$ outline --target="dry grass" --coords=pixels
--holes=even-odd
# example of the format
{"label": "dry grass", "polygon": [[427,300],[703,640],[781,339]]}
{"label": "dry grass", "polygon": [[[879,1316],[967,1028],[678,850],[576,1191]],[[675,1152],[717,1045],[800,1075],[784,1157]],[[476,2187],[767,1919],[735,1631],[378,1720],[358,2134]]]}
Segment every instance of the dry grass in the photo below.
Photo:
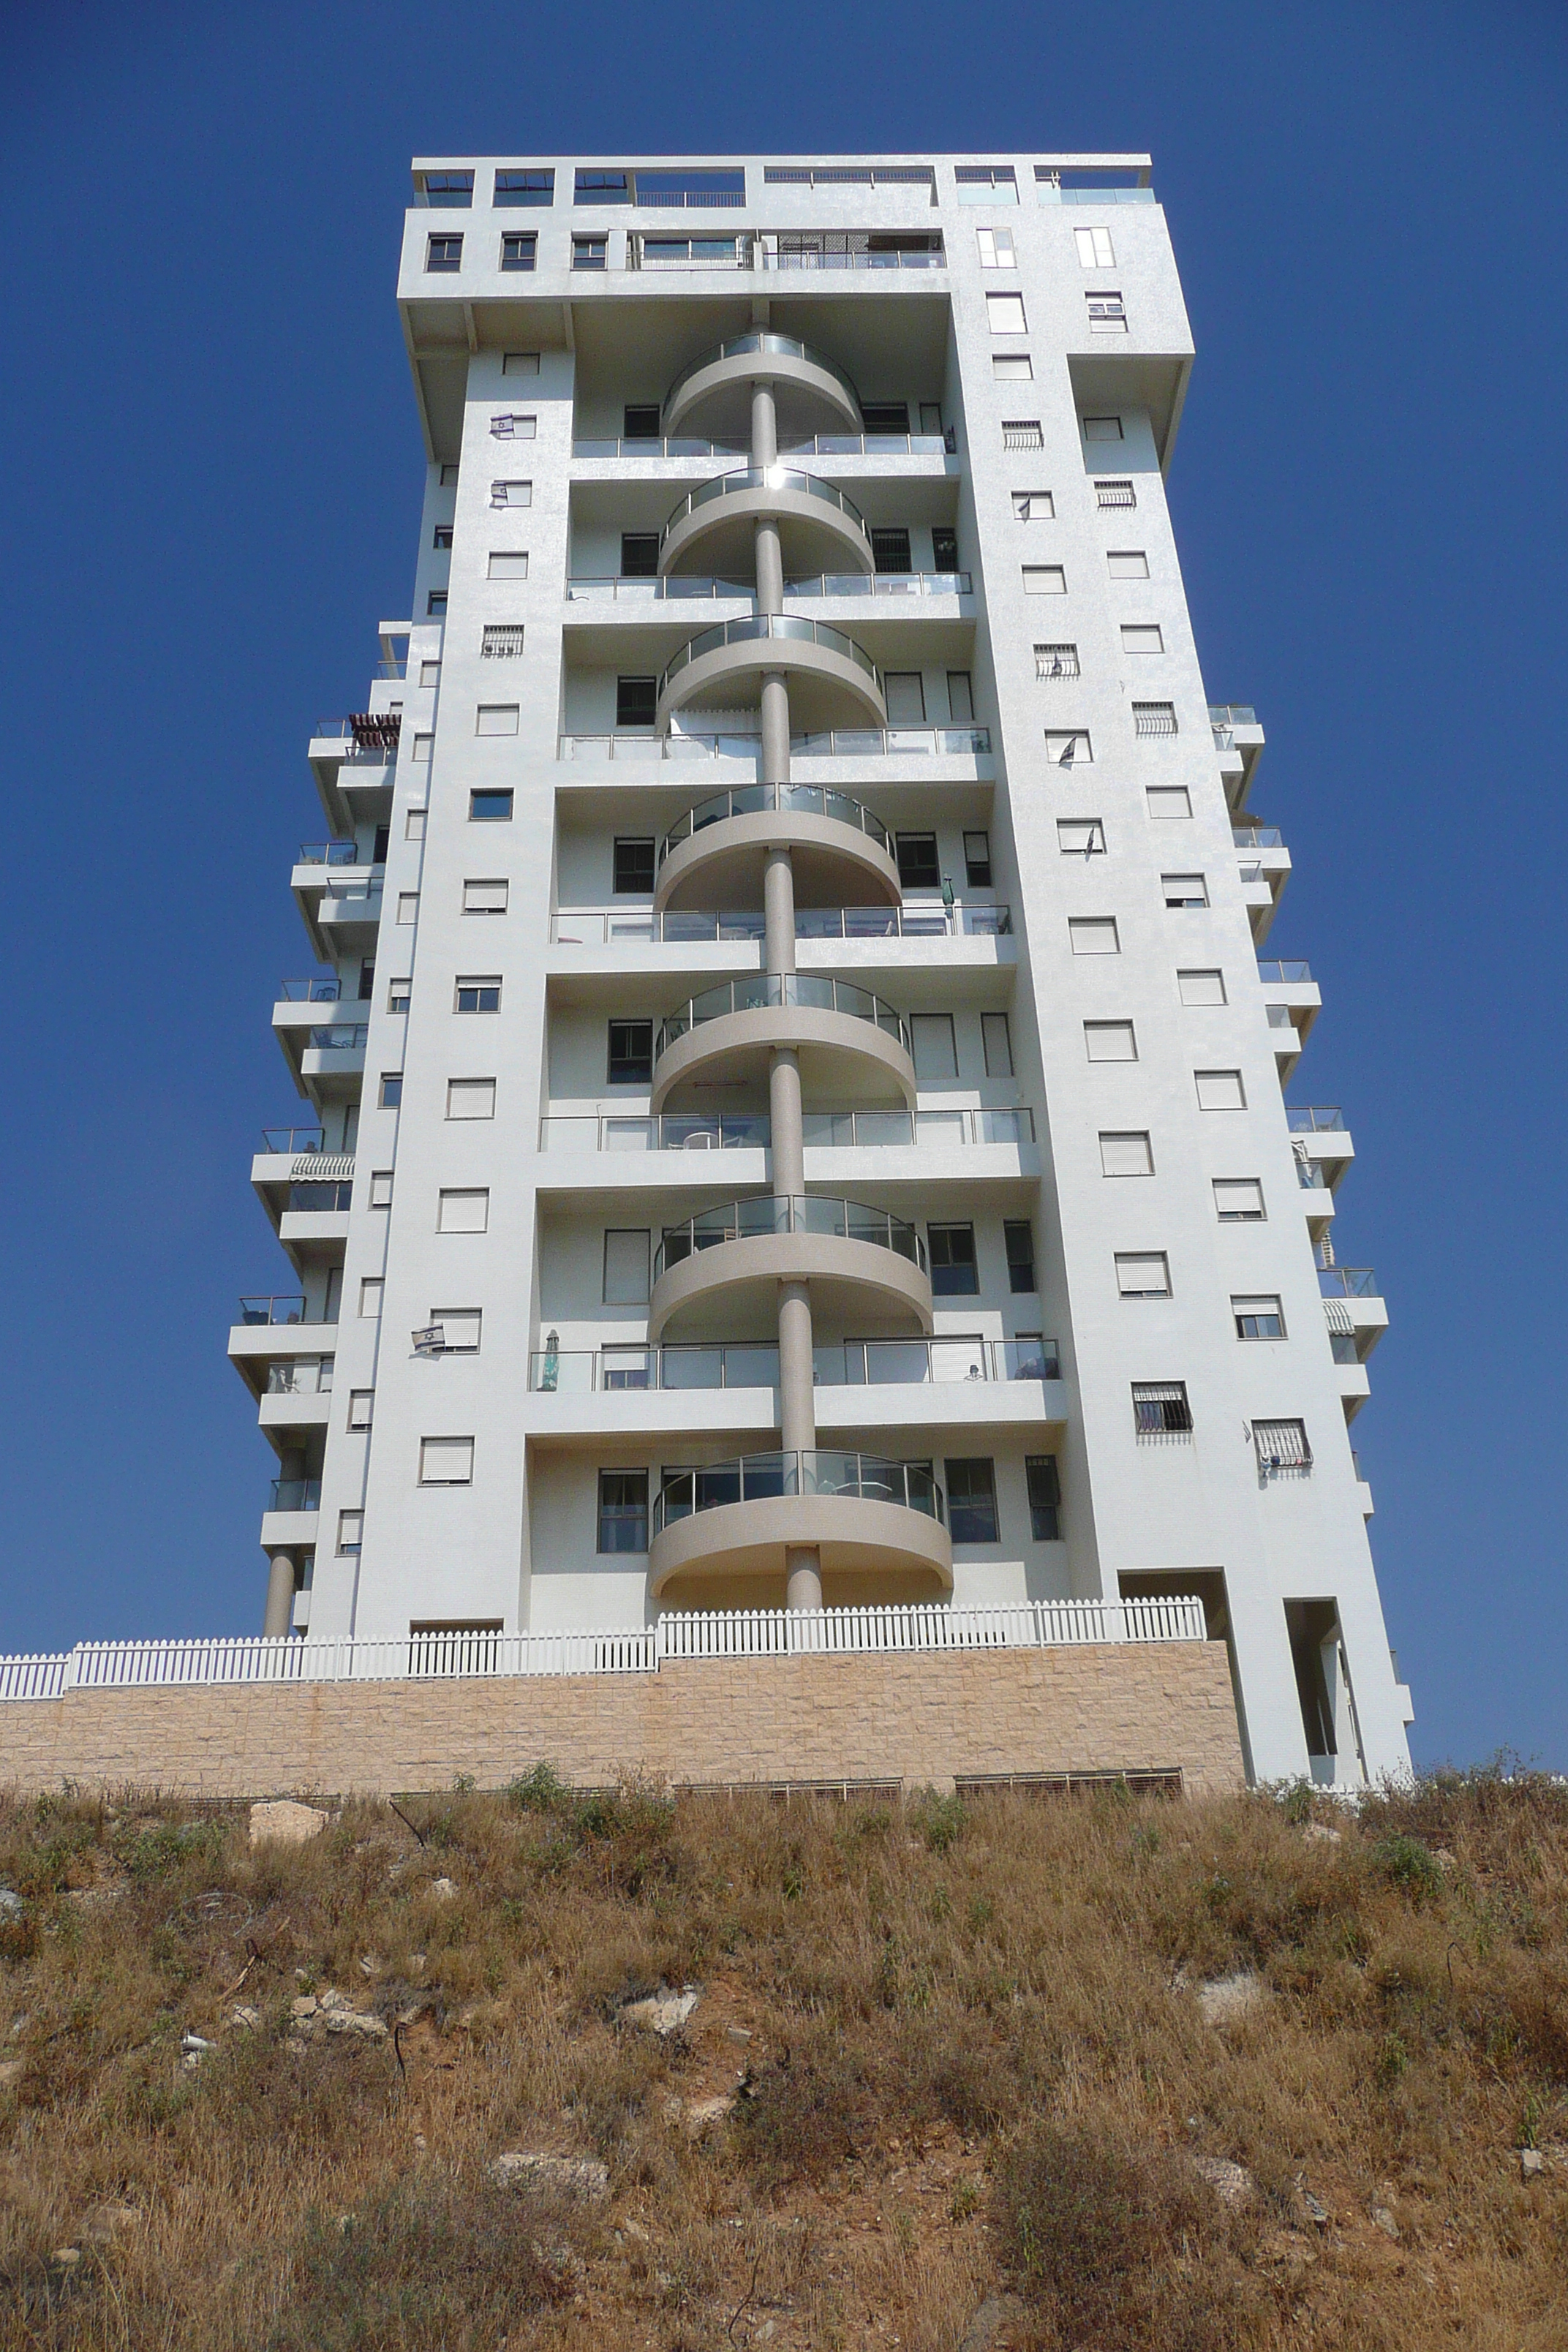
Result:
{"label": "dry grass", "polygon": [[[1344,1818],[1298,1793],[1207,1804],[1009,1796],[905,1805],[566,1796],[542,1772],[511,1791],[350,1805],[307,1847],[249,1849],[244,1811],[70,1796],[0,1805],[0,1882],[23,1898],[0,1916],[0,2345],[75,2352],[455,2352],[590,2345],[612,2352],[888,2346],[956,2352],[983,2301],[1008,2296],[993,2346],[1058,2352],[1561,2351],[1567,2339],[1568,2095],[1568,1790],[1531,1776],[1448,1776]],[[603,2159],[606,2200],[497,2188],[487,2164],[510,2147]],[[290,2001],[328,1986],[397,2027],[385,2042],[339,2034],[295,2047]],[[618,2004],[663,1980],[705,1987],[687,2030],[668,2042],[616,2024]],[[1195,1988],[1241,1968],[1258,1972],[1260,1998],[1225,2023],[1205,2020]],[[1251,2191],[1228,2205],[1198,2168],[1216,2158],[1247,2168]],[[189,2068],[180,2041],[194,2032],[216,2045]],[[1526,2179],[1518,2147],[1544,2150],[1547,2168]],[[729,2115],[690,2111],[738,2090]]]}

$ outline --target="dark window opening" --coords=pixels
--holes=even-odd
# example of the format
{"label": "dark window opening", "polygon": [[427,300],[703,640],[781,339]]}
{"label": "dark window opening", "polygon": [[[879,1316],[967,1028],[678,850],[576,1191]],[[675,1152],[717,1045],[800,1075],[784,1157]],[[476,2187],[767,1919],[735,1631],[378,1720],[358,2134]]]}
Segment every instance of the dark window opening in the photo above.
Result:
{"label": "dark window opening", "polygon": [[928,1226],[930,1271],[933,1296],[941,1297],[978,1295],[979,1286],[973,1227],[971,1223]]}
{"label": "dark window opening", "polygon": [[963,835],[963,844],[967,887],[971,888],[989,888],[993,879],[990,845],[988,833],[982,831],[966,831]]}
{"label": "dark window opening", "polygon": [[614,844],[614,890],[616,894],[651,896],[655,883],[655,839],[616,837]]}
{"label": "dark window opening", "polygon": [[936,834],[900,834],[896,836],[897,861],[900,884],[905,889],[934,889],[940,887],[941,880]]}
{"label": "dark window opening", "polygon": [[598,1477],[597,1549],[599,1553],[640,1553],[647,1550],[648,1481],[647,1471],[601,1471]]}
{"label": "dark window opening", "polygon": [[950,1535],[953,1543],[994,1543],[1000,1540],[993,1463],[990,1458],[949,1459],[945,1464]]}
{"label": "dark window opening", "polygon": [[650,727],[655,723],[657,711],[658,679],[651,677],[617,677],[616,728]]}
{"label": "dark window opening", "polygon": [[1060,1488],[1058,1461],[1054,1455],[1026,1458],[1026,1466],[1032,1538],[1036,1541],[1059,1540],[1059,1517]]}
{"label": "dark window opening", "polygon": [[453,545],[454,526],[450,524],[438,524],[434,527],[433,548],[437,551],[450,551]]}
{"label": "dark window opening", "polygon": [[375,966],[374,959],[361,959],[357,998],[362,1002],[368,1002],[374,994]]}
{"label": "dark window opening", "polygon": [[468,207],[471,205],[474,187],[474,173],[470,171],[427,172],[424,176],[424,186],[427,205],[434,208],[453,207]]}
{"label": "dark window opening", "polygon": [[932,530],[933,562],[934,569],[939,572],[955,572],[958,568],[958,547],[956,531],[938,527]]}
{"label": "dark window opening", "polygon": [[661,414],[658,404],[626,404],[624,411],[623,435],[626,439],[658,440],[661,436]]}
{"label": "dark window opening", "polygon": [[873,527],[871,536],[875,570],[878,574],[909,574],[911,569],[910,532],[904,527]]}
{"label": "dark window opening", "polygon": [[910,415],[907,402],[861,402],[861,412],[865,431],[868,434],[908,434],[910,427]]}
{"label": "dark window opening", "polygon": [[510,789],[489,789],[470,791],[469,821],[474,822],[510,821],[513,812],[513,792]]}
{"label": "dark window opening", "polygon": [[447,604],[447,591],[429,591],[427,596],[427,617],[445,619]]}
{"label": "dark window opening", "polygon": [[659,539],[658,533],[622,533],[620,573],[625,578],[651,578],[658,576]]}
{"label": "dark window opening", "polygon": [[1010,1288],[1015,1293],[1034,1293],[1037,1287],[1032,1225],[1028,1221],[1008,1221],[1004,1224]]}
{"label": "dark window opening", "polygon": [[1190,1434],[1194,1426],[1184,1382],[1133,1383],[1132,1391],[1136,1433],[1142,1436]]}
{"label": "dark window opening", "polygon": [[552,205],[553,197],[553,169],[526,169],[512,171],[499,171],[495,173],[493,201],[497,208]]}
{"label": "dark window opening", "polygon": [[651,1082],[653,1060],[653,1024],[651,1020],[611,1020],[608,1024],[607,1056],[607,1083],[614,1085],[646,1085]]}
{"label": "dark window opening", "polygon": [[574,174],[574,203],[623,204],[632,201],[628,173],[624,170],[617,171],[579,168]]}

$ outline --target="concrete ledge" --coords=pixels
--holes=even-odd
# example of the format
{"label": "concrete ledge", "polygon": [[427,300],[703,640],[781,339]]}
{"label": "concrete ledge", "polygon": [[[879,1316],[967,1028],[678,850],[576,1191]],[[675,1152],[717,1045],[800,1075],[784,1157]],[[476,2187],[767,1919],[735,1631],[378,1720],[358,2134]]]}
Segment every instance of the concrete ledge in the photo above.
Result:
{"label": "concrete ledge", "polygon": [[1006,1774],[1180,1771],[1190,1794],[1238,1789],[1245,1781],[1226,1650],[1221,1643],[1173,1642],[970,1652],[666,1662],[659,1673],[70,1692],[60,1699],[0,1706],[0,1783],[30,1794],[70,1782],[247,1800],[294,1790],[378,1793],[445,1789],[459,1772],[495,1787],[546,1760],[570,1782],[601,1786],[626,1771],[690,1787],[893,1780],[917,1785]]}

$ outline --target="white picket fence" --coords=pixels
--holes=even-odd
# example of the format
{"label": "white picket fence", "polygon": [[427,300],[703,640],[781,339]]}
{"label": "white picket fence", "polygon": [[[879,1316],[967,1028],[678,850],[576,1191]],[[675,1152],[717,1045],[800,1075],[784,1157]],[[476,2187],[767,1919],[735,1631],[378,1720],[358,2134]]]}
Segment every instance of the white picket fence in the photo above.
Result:
{"label": "white picket fence", "polygon": [[424,1633],[390,1640],[232,1637],[201,1640],[80,1643],[68,1653],[0,1657],[0,1699],[51,1699],[73,1689],[154,1687],[657,1672],[663,1662],[805,1654],[862,1654],[1204,1640],[1206,1627],[1201,1599],[1182,1597],[1122,1601],[1062,1600],[999,1607],[950,1608],[933,1604],[782,1611],[666,1613],[651,1627],[607,1631]]}

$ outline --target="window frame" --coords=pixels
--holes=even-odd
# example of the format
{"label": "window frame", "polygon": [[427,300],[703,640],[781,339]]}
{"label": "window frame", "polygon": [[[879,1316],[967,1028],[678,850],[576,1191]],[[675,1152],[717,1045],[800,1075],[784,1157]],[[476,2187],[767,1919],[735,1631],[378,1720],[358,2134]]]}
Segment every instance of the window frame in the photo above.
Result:
{"label": "window frame", "polygon": [[[1031,1541],[1060,1541],[1061,1483],[1058,1458],[1055,1454],[1025,1456],[1026,1486],[1030,1514]],[[1048,1526],[1041,1524],[1048,1518]]]}
{"label": "window frame", "polygon": [[[648,1550],[650,1517],[649,1474],[646,1468],[598,1469],[595,1490],[595,1557],[641,1557]],[[640,1533],[640,1541],[605,1540],[606,1530],[625,1528]],[[612,1484],[633,1490],[611,1502],[606,1501],[606,1486]],[[641,1488],[640,1506],[636,1498],[635,1490],[639,1481]]]}
{"label": "window frame", "polygon": [[[1000,1524],[994,1457],[946,1457],[943,1465],[950,1540],[955,1545],[995,1545],[1001,1542]],[[957,1484],[964,1490],[955,1497],[955,1473],[959,1474]],[[966,1520],[973,1518],[976,1531],[970,1531]]]}
{"label": "window frame", "polygon": [[[1004,1219],[1004,1241],[1010,1296],[1038,1296],[1038,1268],[1032,1219]],[[1021,1235],[1027,1249],[1026,1258],[1022,1253]]]}
{"label": "window frame", "polygon": [[[606,1086],[648,1087],[651,1083],[654,1059],[654,1024],[651,1017],[613,1016],[606,1021]],[[647,1055],[624,1045],[618,1055],[616,1050],[616,1032],[624,1033],[626,1037],[647,1033]]]}
{"label": "window frame", "polygon": [[[933,1297],[978,1297],[980,1293],[975,1231],[973,1222],[927,1223],[928,1265]],[[970,1281],[939,1282],[938,1273],[971,1276]],[[960,1244],[956,1255],[952,1254],[956,1241]],[[967,1258],[963,1254],[963,1244],[967,1244]]]}

